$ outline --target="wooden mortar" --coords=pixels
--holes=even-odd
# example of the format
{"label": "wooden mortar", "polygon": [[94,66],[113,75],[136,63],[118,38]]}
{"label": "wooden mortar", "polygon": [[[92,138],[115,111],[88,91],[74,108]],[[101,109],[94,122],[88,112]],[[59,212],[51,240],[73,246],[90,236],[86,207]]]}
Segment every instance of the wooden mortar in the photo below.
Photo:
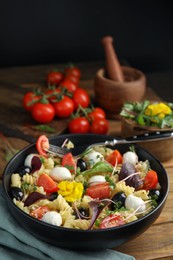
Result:
{"label": "wooden mortar", "polygon": [[144,73],[134,68],[129,67],[125,66],[120,66],[118,59],[112,44],[113,38],[108,36],[103,38],[102,42],[104,46],[105,50],[106,60],[106,69],[103,68],[98,70],[96,74],[94,86],[95,98],[97,105],[104,109],[106,113],[108,118],[116,118],[119,114],[124,103],[130,101],[134,102],[135,101],[141,101],[145,93],[146,87],[146,78]]}

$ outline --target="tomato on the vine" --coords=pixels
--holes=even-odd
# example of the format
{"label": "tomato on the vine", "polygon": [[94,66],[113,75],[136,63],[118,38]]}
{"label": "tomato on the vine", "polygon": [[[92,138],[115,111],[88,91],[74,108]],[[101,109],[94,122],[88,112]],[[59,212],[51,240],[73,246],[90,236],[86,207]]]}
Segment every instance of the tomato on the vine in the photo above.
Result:
{"label": "tomato on the vine", "polygon": [[55,111],[53,105],[49,103],[43,103],[39,102],[37,103],[33,106],[33,107],[32,111],[31,111],[33,119],[40,123],[47,123],[51,122],[54,118],[55,114]]}
{"label": "tomato on the vine", "polygon": [[47,99],[52,102],[56,100],[57,99],[56,95],[57,95],[61,92],[60,88],[55,88],[51,89],[47,88],[49,89],[45,90],[45,94],[47,95]]}
{"label": "tomato on the vine", "polygon": [[79,79],[81,75],[81,73],[80,69],[75,66],[72,65],[72,66],[67,67],[65,70],[65,75],[73,75]]}
{"label": "tomato on the vine", "polygon": [[60,84],[64,77],[64,74],[62,72],[54,70],[54,71],[49,72],[47,76],[47,80],[46,78],[47,83],[51,85],[55,85],[58,86]]}
{"label": "tomato on the vine", "polygon": [[94,120],[91,124],[91,133],[100,134],[106,134],[108,132],[109,128],[109,123],[107,119],[103,118],[98,118]]}
{"label": "tomato on the vine", "polygon": [[115,150],[110,154],[106,157],[106,161],[113,165],[114,166],[117,164],[115,163],[119,164],[123,162],[122,161],[123,158],[120,152],[116,149],[117,150]]}
{"label": "tomato on the vine", "polygon": [[73,97],[73,99],[76,111],[77,109],[79,106],[79,105],[84,108],[88,107],[90,103],[90,99],[89,95],[86,90],[81,88],[77,88],[75,92],[74,90]]}
{"label": "tomato on the vine", "polygon": [[88,120],[84,117],[78,117],[73,119],[69,122],[68,127],[68,129],[70,133],[88,133],[90,130],[90,124]]}
{"label": "tomato on the vine", "polygon": [[71,80],[66,79],[62,82],[61,83],[60,85],[62,85],[60,86],[65,88],[70,92],[74,92],[77,88],[76,84],[71,81]]}
{"label": "tomato on the vine", "polygon": [[70,97],[66,96],[62,96],[62,99],[59,101],[53,103],[53,104],[55,111],[56,116],[57,116],[61,118],[65,118],[70,116],[74,111],[74,103],[72,99]]}
{"label": "tomato on the vine", "polygon": [[105,111],[101,108],[97,107],[93,109],[88,115],[88,116],[91,120],[92,121],[96,120],[98,118],[106,118],[106,116]]}
{"label": "tomato on the vine", "polygon": [[100,225],[100,227],[101,229],[114,227],[122,225],[126,224],[125,223],[123,219],[120,215],[112,214],[109,215],[103,219]]}
{"label": "tomato on the vine", "polygon": [[24,110],[31,111],[36,102],[40,100],[39,99],[42,97],[39,95],[38,95],[35,93],[31,91],[29,92],[27,92],[23,97],[23,107],[26,109]]}
{"label": "tomato on the vine", "polygon": [[102,199],[109,198],[111,194],[111,189],[108,182],[103,182],[105,183],[95,184],[91,186],[86,189],[86,195],[91,196],[89,197],[94,198],[97,199],[95,198]]}
{"label": "tomato on the vine", "polygon": [[80,79],[76,77],[72,74],[69,74],[65,76],[65,80],[67,80],[71,81],[77,86],[78,86],[79,80]]}

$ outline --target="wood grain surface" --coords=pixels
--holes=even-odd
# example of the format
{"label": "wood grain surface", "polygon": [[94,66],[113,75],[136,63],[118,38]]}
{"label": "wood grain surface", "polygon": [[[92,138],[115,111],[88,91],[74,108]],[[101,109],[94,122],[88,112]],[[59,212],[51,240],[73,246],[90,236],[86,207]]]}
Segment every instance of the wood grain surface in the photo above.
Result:
{"label": "wood grain surface", "polygon": [[[22,98],[24,94],[31,89],[38,87],[45,87],[45,76],[47,72],[55,68],[63,68],[65,64],[59,64],[55,65],[47,65],[28,67],[21,67],[0,69],[0,132],[6,136],[10,146],[14,149],[19,150],[26,146],[31,142],[35,141],[38,136],[45,132],[37,131],[32,127],[36,124],[32,119],[30,115],[22,108]],[[115,249],[126,254],[132,255],[138,260],[161,259],[168,260],[173,259],[173,213],[172,209],[173,193],[173,159],[164,163],[170,179],[170,189],[168,198],[164,209],[160,216],[157,220],[148,230],[138,237]],[[94,78],[98,69],[105,65],[102,63],[83,63],[77,64],[82,72],[80,86],[88,91],[91,96],[92,100],[94,100],[93,86],[94,86]],[[55,133],[47,134],[49,136],[66,132],[68,120],[62,120],[56,119],[48,125],[55,129]],[[6,154],[9,148],[4,142],[2,138],[0,138],[0,177],[2,177],[3,170],[7,163]],[[110,129],[108,134],[112,136],[121,136],[121,124],[119,120],[109,120]],[[146,93],[144,99],[159,100],[160,98],[152,91],[151,87],[147,87]]]}

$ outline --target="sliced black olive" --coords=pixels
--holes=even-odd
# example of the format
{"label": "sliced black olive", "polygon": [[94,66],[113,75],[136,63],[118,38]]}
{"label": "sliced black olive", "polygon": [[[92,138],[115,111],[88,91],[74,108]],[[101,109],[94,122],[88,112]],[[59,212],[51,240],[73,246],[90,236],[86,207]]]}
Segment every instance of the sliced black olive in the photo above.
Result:
{"label": "sliced black olive", "polygon": [[77,219],[79,218],[83,219],[84,218],[89,217],[89,208],[84,208],[82,207],[77,209],[78,212],[74,211],[76,212],[74,214]]}
{"label": "sliced black olive", "polygon": [[49,199],[51,201],[55,200],[58,196],[58,193],[56,192],[54,192],[50,194]]}
{"label": "sliced black olive", "polygon": [[149,197],[150,195],[151,199],[153,199],[157,201],[160,199],[160,194],[161,196],[160,190],[156,189],[151,189],[149,192]]}
{"label": "sliced black olive", "polygon": [[81,172],[83,172],[83,171],[87,170],[87,165],[85,161],[81,158],[80,157],[77,161],[77,167],[79,167]]}
{"label": "sliced black olive", "polygon": [[10,192],[9,193],[11,198],[14,199],[15,198],[17,200],[21,201],[23,199],[24,195],[21,189],[17,187],[12,187],[11,189],[10,187]]}
{"label": "sliced black olive", "polygon": [[118,209],[124,206],[126,198],[126,196],[124,192],[119,192],[115,194],[112,198],[112,201],[115,202],[110,204],[110,209],[113,210]]}
{"label": "sliced black olive", "polygon": [[31,172],[31,168],[27,166],[22,166],[18,168],[16,172],[19,173],[19,174],[21,177],[27,173],[30,174]]}

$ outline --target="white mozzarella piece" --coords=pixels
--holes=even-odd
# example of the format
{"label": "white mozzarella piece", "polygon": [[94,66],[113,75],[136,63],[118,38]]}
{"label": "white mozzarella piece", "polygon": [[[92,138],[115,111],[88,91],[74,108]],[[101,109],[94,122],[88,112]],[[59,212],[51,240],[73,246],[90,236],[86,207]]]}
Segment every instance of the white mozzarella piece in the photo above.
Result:
{"label": "white mozzarella piece", "polygon": [[72,178],[72,176],[69,170],[65,167],[59,166],[57,166],[53,168],[50,173],[50,177],[54,180],[57,181],[67,180],[71,180]]}
{"label": "white mozzarella piece", "polygon": [[91,186],[92,185],[101,183],[106,182],[105,177],[101,175],[97,175],[90,177],[88,181],[89,185]]}
{"label": "white mozzarella piece", "polygon": [[129,151],[123,154],[123,158],[122,162],[124,163],[128,162],[134,165],[136,165],[138,162],[138,157],[136,153],[131,151]]}
{"label": "white mozzarella piece", "polygon": [[92,151],[86,155],[87,160],[92,164],[94,164],[98,162],[103,161],[104,158],[102,154],[98,152],[94,151]]}
{"label": "white mozzarella piece", "polygon": [[38,156],[36,154],[32,153],[30,154],[25,158],[24,165],[28,167],[32,168],[32,160],[34,156]]}
{"label": "white mozzarella piece", "polygon": [[49,211],[47,212],[43,215],[42,220],[43,221],[50,224],[58,226],[61,226],[62,224],[62,218],[60,214],[58,212],[54,211]]}
{"label": "white mozzarella piece", "polygon": [[146,210],[146,205],[144,201],[139,197],[133,196],[135,195],[129,194],[131,195],[128,195],[125,201],[125,207],[128,209],[132,209],[136,210],[139,206],[139,210],[138,208],[137,212],[142,212]]}

